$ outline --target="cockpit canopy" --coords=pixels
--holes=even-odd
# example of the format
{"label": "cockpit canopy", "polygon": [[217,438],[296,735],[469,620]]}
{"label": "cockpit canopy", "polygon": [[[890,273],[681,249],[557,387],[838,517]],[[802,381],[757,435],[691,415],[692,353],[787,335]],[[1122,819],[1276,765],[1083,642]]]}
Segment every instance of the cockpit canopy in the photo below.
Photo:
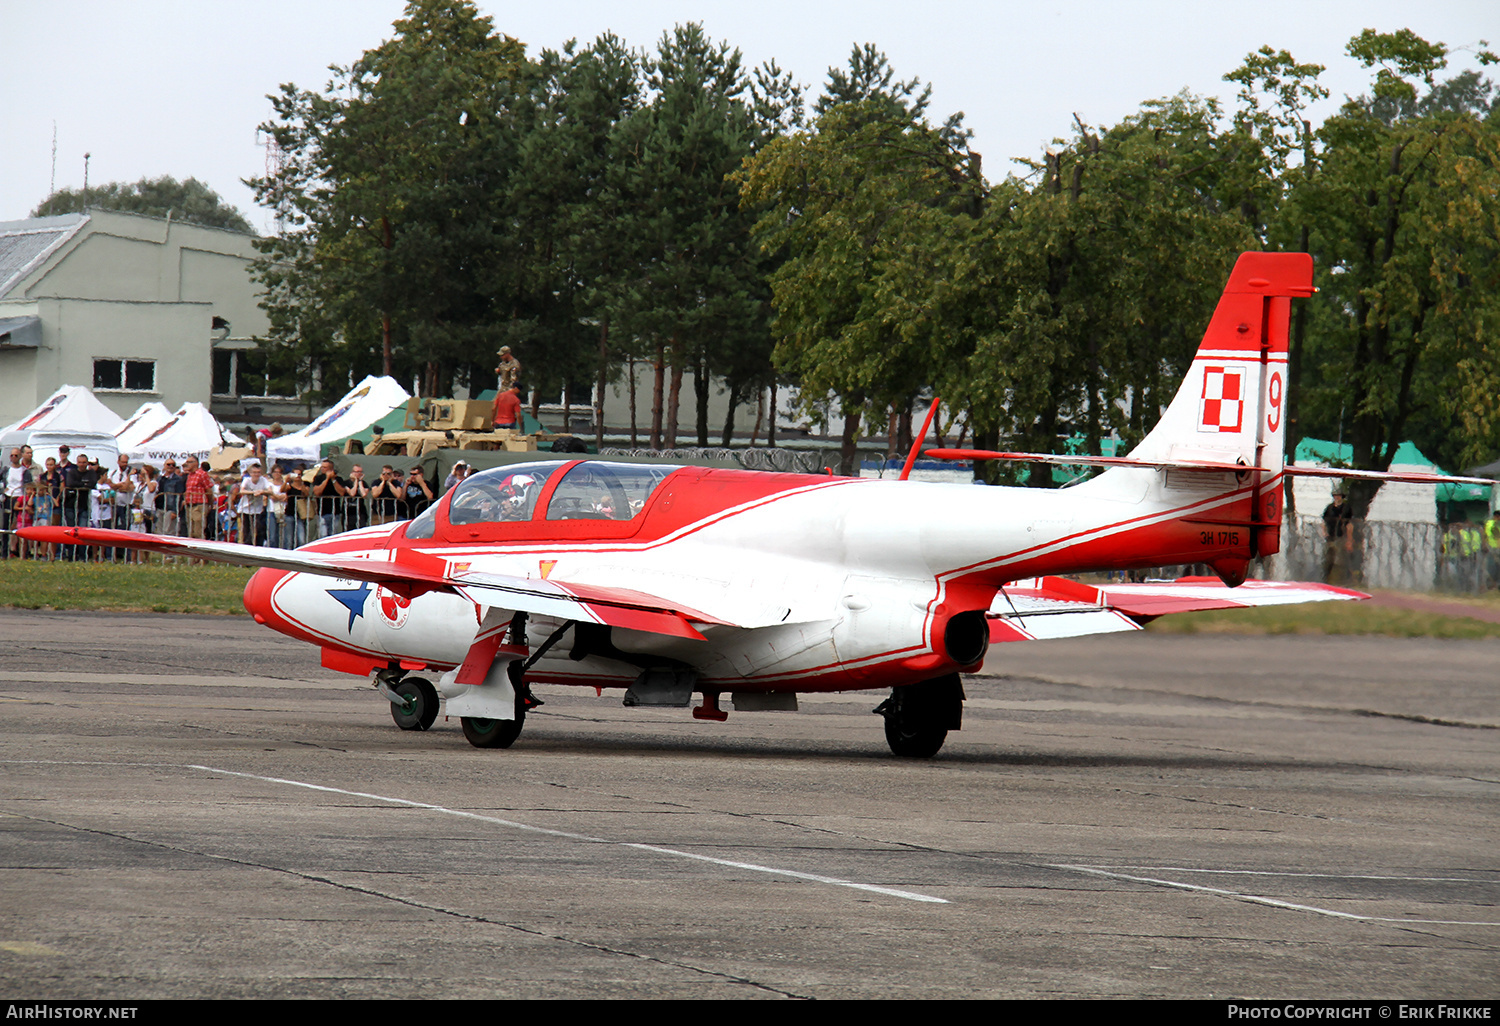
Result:
{"label": "cockpit canopy", "polygon": [[[623,464],[584,460],[571,465],[565,462],[533,462],[495,468],[472,475],[456,487],[447,511],[450,524],[464,525],[544,519],[551,521],[580,519],[630,521],[640,514],[653,492],[668,475],[681,468],[674,466]],[[538,503],[551,477],[563,472],[547,505],[545,517],[538,517]]]}

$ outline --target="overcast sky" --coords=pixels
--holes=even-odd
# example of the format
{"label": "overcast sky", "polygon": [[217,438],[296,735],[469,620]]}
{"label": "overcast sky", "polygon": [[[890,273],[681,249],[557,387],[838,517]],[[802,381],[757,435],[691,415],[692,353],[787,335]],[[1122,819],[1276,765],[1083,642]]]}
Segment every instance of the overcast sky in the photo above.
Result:
{"label": "overcast sky", "polygon": [[[1500,4],[1493,0],[1296,0],[1264,0],[1252,5],[1199,0],[1077,0],[1073,3],[930,0],[926,3],[829,0],[734,2],[535,0],[529,3],[481,2],[499,30],[526,43],[531,54],[610,29],[634,47],[650,47],[676,23],[701,20],[710,36],[740,48],[748,65],[774,59],[817,93],[831,64],[844,64],[854,43],[872,42],[887,53],[899,76],[932,83],[934,119],[962,109],[992,181],[1013,167],[1009,158],[1038,156],[1053,137],[1068,135],[1074,113],[1093,125],[1113,123],[1146,100],[1187,90],[1231,99],[1234,92],[1221,78],[1264,43],[1328,67],[1322,80],[1336,99],[1365,91],[1370,75],[1342,53],[1347,40],[1367,26],[1385,32],[1408,26],[1426,39],[1472,49],[1481,38],[1500,46]],[[56,187],[80,187],[88,151],[90,184],[168,175],[202,179],[265,231],[271,222],[239,180],[263,172],[265,153],[255,127],[271,114],[265,96],[283,82],[321,88],[330,64],[347,64],[388,36],[405,4],[391,0],[258,0],[254,3],[156,0],[0,0],[0,135],[6,141],[0,171],[0,220],[23,218],[49,194],[56,122]],[[1457,53],[1449,70],[1474,67],[1468,53]]]}

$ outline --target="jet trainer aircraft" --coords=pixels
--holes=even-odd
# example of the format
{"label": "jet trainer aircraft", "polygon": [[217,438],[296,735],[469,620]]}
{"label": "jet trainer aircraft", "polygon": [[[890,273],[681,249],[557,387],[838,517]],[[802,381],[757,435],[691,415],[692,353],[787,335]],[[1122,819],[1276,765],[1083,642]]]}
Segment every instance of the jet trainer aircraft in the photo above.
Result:
{"label": "jet trainer aircraft", "polygon": [[[952,459],[1016,459],[1107,467],[1098,477],[1058,490],[890,481],[572,460],[515,464],[472,475],[414,520],[333,536],[292,551],[83,528],[29,527],[21,535],[39,541],[123,546],[258,567],[244,594],[255,621],[320,647],[324,666],[372,678],[402,729],[427,729],[445,705],[477,747],[510,747],[522,730],[535,682],[623,689],[625,705],[686,705],[699,693],[698,719],[723,720],[719,697],[730,691],[736,710],[795,709],[797,692],[892,689],[878,709],[895,754],[930,758],[962,720],[961,673],[978,671],[991,643],[1132,629],[1164,612],[1366,596],[1322,585],[1244,582],[1250,560],[1279,551],[1283,484],[1287,473],[1357,474],[1283,465],[1287,339],[1291,299],[1312,294],[1312,259],[1304,254],[1242,254],[1184,381],[1155,429],[1125,458],[947,450],[929,454]],[[1093,587],[1060,576],[1188,563],[1211,565],[1220,580]],[[1434,475],[1367,475],[1385,479],[1436,480]]]}

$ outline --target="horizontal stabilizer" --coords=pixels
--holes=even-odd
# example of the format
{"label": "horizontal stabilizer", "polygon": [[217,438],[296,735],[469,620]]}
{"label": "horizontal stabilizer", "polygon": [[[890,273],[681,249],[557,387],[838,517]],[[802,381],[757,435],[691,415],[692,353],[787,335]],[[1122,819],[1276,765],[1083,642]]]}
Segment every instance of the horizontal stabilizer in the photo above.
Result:
{"label": "horizontal stabilizer", "polygon": [[1338,478],[1423,484],[1470,484],[1486,486],[1492,486],[1497,482],[1488,478],[1464,477],[1426,472],[1380,472],[1316,466],[1288,465],[1283,470],[1289,476],[1324,478]]}
{"label": "horizontal stabilizer", "polygon": [[[995,460],[1071,466],[1118,467],[1133,467],[1146,469],[1214,473],[1273,473],[1270,469],[1228,462],[1172,459],[1147,460],[1130,457],[1116,457],[1074,454],[1048,454],[969,449],[931,449],[921,454],[926,458],[964,461]],[[1466,484],[1492,486],[1496,483],[1494,479],[1456,476],[1427,472],[1385,472],[1316,466],[1287,465],[1280,470],[1288,476],[1361,480],[1423,484]]]}
{"label": "horizontal stabilizer", "polygon": [[1003,587],[988,612],[992,642],[1047,639],[1132,630],[1158,616],[1175,613],[1369,598],[1365,593],[1317,583],[1248,580],[1232,590],[1216,578],[1188,577],[1172,581],[1092,585],[1055,576],[1020,580]]}
{"label": "horizontal stabilizer", "polygon": [[1210,472],[1218,473],[1260,471],[1260,469],[1228,461],[1221,462],[1166,459],[1156,460],[1145,460],[1128,457],[1113,457],[1089,455],[1028,453],[970,449],[933,449],[922,453],[925,457],[943,460],[996,460],[1076,466],[1119,467],[1131,467],[1162,470]]}

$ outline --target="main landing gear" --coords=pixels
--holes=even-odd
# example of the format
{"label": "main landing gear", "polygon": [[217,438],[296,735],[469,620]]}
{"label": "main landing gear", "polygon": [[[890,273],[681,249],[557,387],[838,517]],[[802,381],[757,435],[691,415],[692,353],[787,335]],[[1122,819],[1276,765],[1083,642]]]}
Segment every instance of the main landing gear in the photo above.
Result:
{"label": "main landing gear", "polygon": [[949,730],[961,729],[962,704],[965,697],[959,675],[954,673],[927,681],[893,688],[891,696],[873,711],[884,717],[886,738],[894,755],[907,758],[931,758],[941,749]]}
{"label": "main landing gear", "polygon": [[514,718],[510,720],[472,717],[461,717],[460,722],[465,737],[471,745],[481,748],[508,748],[517,740],[523,729],[527,711],[544,703],[533,695],[524,675],[526,669],[561,636],[560,630],[543,647],[539,653],[524,663],[518,660],[511,662],[506,670],[515,693]]}

